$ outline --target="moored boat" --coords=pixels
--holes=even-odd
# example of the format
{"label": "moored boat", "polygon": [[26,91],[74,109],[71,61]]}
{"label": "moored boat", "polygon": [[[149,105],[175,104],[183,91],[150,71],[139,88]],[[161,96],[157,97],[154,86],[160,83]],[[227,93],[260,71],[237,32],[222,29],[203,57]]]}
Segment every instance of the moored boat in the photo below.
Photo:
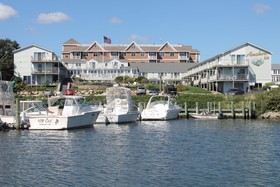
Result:
{"label": "moored boat", "polygon": [[216,113],[202,112],[200,113],[189,113],[189,116],[196,119],[222,119],[224,118],[223,114]]}
{"label": "moored boat", "polygon": [[95,110],[101,110],[101,112],[96,122],[97,123],[104,123],[108,124],[110,123],[114,123],[118,124],[125,123],[135,122],[137,119],[139,115],[138,109],[131,97],[131,90],[128,88],[116,86],[105,89],[107,90],[106,91],[106,104],[103,106],[95,107],[91,107]]}
{"label": "moored boat", "polygon": [[166,120],[177,119],[181,110],[181,109],[179,106],[172,103],[171,98],[169,95],[155,95],[150,98],[148,103],[146,107],[141,113],[141,120]]}
{"label": "moored boat", "polygon": [[85,103],[85,98],[81,96],[65,95],[61,95],[63,96],[58,96],[49,98],[49,105],[47,113],[35,114],[28,116],[29,125],[29,129],[43,130],[48,129],[60,130],[78,128],[93,127],[94,123],[95,123],[100,111],[93,111],[89,105]]}

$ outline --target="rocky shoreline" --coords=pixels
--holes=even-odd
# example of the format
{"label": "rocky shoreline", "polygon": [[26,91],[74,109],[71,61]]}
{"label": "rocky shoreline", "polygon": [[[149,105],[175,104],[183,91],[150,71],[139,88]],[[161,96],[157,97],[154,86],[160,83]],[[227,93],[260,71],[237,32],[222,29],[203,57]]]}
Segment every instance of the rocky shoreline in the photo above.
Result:
{"label": "rocky shoreline", "polygon": [[267,112],[265,113],[264,113],[257,117],[260,119],[280,119],[280,112]]}

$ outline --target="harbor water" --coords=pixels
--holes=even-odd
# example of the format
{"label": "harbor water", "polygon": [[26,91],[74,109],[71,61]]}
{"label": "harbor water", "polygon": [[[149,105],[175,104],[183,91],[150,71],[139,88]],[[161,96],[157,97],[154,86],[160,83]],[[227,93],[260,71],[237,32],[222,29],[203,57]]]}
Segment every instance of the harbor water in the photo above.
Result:
{"label": "harbor water", "polygon": [[6,132],[0,132],[0,186],[128,186],[209,186],[280,186],[280,121],[231,119],[223,120],[201,120],[181,119],[169,121],[144,121],[131,124],[117,125],[96,125],[92,128],[60,131],[11,130]]}

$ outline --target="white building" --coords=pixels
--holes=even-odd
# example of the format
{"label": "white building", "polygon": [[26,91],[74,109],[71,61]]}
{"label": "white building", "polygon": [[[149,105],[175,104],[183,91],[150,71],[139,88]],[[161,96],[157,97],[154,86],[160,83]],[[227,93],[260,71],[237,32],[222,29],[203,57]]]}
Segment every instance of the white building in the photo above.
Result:
{"label": "white building", "polygon": [[280,85],[280,64],[272,64],[271,74],[272,78],[272,82],[273,82],[278,85]]}
{"label": "white building", "polygon": [[272,53],[264,49],[250,43],[246,43],[244,44],[205,60],[198,64],[187,70],[187,74],[185,78],[187,83],[195,86],[199,86],[203,88],[207,88],[208,90],[221,92],[223,93],[232,88],[242,88],[245,92],[255,87],[261,87],[266,83],[271,82],[271,57]]}
{"label": "white building", "polygon": [[21,77],[24,82],[29,85],[40,85],[53,83],[58,82],[65,77],[63,76],[66,75],[66,71],[65,71],[56,54],[50,50],[34,45],[31,45],[26,47],[15,50],[14,55],[15,75]]}
{"label": "white building", "polygon": [[129,63],[127,61],[115,59],[107,60],[103,62],[98,61],[94,59],[89,60],[81,59],[67,59],[62,62],[65,67],[66,68],[67,68],[69,72],[72,77],[79,77],[84,80],[89,80],[110,81],[114,81],[116,77],[120,76],[124,76],[137,77],[138,73],[136,68],[129,67]]}

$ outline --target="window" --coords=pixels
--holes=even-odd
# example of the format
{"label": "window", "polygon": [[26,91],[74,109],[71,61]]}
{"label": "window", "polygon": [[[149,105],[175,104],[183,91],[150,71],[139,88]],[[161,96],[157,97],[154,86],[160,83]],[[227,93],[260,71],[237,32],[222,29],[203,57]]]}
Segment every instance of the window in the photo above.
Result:
{"label": "window", "polygon": [[174,52],[170,52],[170,56],[174,56]]}
{"label": "window", "polygon": [[118,56],[118,53],[116,52],[111,52],[111,55],[114,56]]}
{"label": "window", "polygon": [[145,56],[145,53],[143,52],[141,52],[141,56]]}
{"label": "window", "polygon": [[37,61],[41,61],[45,59],[45,54],[47,53],[43,52],[34,52],[34,60]]}
{"label": "window", "polygon": [[245,64],[245,55],[237,55],[237,64]]}
{"label": "window", "polygon": [[95,56],[99,56],[101,54],[98,52],[94,52],[93,56],[94,55]]}
{"label": "window", "polygon": [[179,56],[186,56],[186,53],[185,52],[181,52],[180,51]]}
{"label": "window", "polygon": [[166,54],[164,52],[160,52],[160,56],[164,56]]}
{"label": "window", "polygon": [[74,52],[73,55],[73,59],[80,59],[80,53],[78,52]]}
{"label": "window", "polygon": [[131,56],[136,56],[136,54],[137,53],[133,52],[132,51]]}
{"label": "window", "polygon": [[231,63],[234,63],[235,61],[235,55],[231,55]]}
{"label": "window", "polygon": [[121,52],[120,55],[122,56],[126,56],[126,53],[125,52]]}

